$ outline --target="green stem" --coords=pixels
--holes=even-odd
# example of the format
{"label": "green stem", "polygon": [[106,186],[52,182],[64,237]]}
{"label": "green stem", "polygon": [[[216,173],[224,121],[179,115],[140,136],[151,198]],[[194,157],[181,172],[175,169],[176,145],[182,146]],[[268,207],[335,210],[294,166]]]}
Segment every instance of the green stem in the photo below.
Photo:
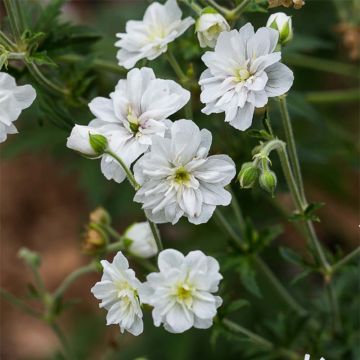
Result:
{"label": "green stem", "polygon": [[24,312],[33,317],[37,318],[41,318],[42,314],[36,311],[29,306],[23,301],[15,296],[4,289],[0,287],[0,296],[4,298],[5,300],[14,305]]}
{"label": "green stem", "polygon": [[284,62],[285,62],[291,65],[302,67],[318,71],[328,72],[331,73],[346,76],[359,78],[360,74],[356,66],[335,61],[331,60],[327,60],[306,55],[294,54],[288,54],[284,56]]}
{"label": "green stem", "polygon": [[22,32],[21,29],[21,25],[19,24],[19,20],[21,19],[18,13],[17,12],[17,7],[14,1],[15,0],[4,0],[4,3],[5,7],[9,20],[10,24],[13,34],[17,41],[18,45],[20,45]]}
{"label": "green stem", "polygon": [[[100,59],[95,59],[93,62],[94,67],[100,70],[103,70],[111,72],[122,75],[126,74],[126,70],[122,67],[116,64],[106,60]],[[84,61],[84,57],[76,54],[65,54],[59,56],[55,58],[55,60],[67,63],[76,63]]]}
{"label": "green stem", "polygon": [[[184,73],[176,59],[171,49],[169,47],[168,50],[166,54],[170,65],[171,65],[174,71],[179,79],[180,83],[182,83],[185,87],[188,86],[189,79],[188,78],[186,74]],[[192,119],[193,118],[192,109],[192,101],[190,96],[190,101],[186,104],[185,109],[186,118],[188,119]]]}
{"label": "green stem", "polygon": [[247,338],[252,342],[270,351],[275,352],[287,359],[292,360],[302,360],[302,357],[297,354],[297,353],[287,349],[283,348],[276,348],[274,344],[268,340],[259,335],[240,325],[239,325],[232,321],[226,318],[225,317],[222,321],[223,326],[227,329],[235,334],[239,335],[243,335]]}
{"label": "green stem", "polygon": [[106,251],[108,253],[120,251],[124,249],[124,246],[122,241],[117,241],[119,242],[112,243],[107,246]]}
{"label": "green stem", "polygon": [[10,40],[10,38],[2,31],[0,31],[0,44],[9,49],[6,50],[15,50],[16,48],[16,44]]}
{"label": "green stem", "polygon": [[235,7],[231,12],[230,18],[233,17],[240,15],[245,9],[247,6],[252,0],[243,0],[240,4]]}
{"label": "green stem", "polygon": [[137,182],[133,174],[127,166],[119,156],[118,156],[110,150],[108,150],[104,153],[112,157],[118,162],[125,172],[130,183],[136,191],[140,188],[140,186]]}
{"label": "green stem", "polygon": [[95,263],[91,263],[78,269],[69,274],[55,291],[54,294],[54,298],[58,298],[61,297],[68,288],[68,287],[72,285],[74,281],[76,281],[79,277],[97,270],[96,265]]}
{"label": "green stem", "polygon": [[306,310],[301,307],[289,293],[283,285],[282,285],[274,274],[264,261],[258,256],[255,256],[254,259],[258,267],[267,279],[273,286],[281,296],[284,301],[293,309],[301,316],[305,316],[307,314]]}
{"label": "green stem", "polygon": [[159,251],[161,251],[164,249],[160,235],[157,225],[151,221],[147,218],[147,220],[149,224],[153,235],[157,245]]}
{"label": "green stem", "polygon": [[246,226],[244,218],[238,201],[234,192],[230,187],[229,189],[232,195],[232,199],[231,204],[232,207],[237,221],[240,229],[240,233],[243,234],[244,234],[245,230],[245,226]]}
{"label": "green stem", "polygon": [[286,98],[286,96],[279,97],[279,105],[284,128],[285,132],[286,143],[287,143],[290,160],[293,167],[293,170],[300,194],[303,199],[305,199],[305,195],[303,182],[302,178],[300,165],[297,153],[296,145],[290,117],[287,106]]}
{"label": "green stem", "polygon": [[355,88],[356,89],[350,89],[331,91],[321,91],[307,92],[305,95],[305,100],[314,103],[332,103],[328,105],[334,103],[355,102],[359,100],[360,96],[359,89]]}
{"label": "green stem", "polygon": [[207,0],[207,1],[213,8],[217,10],[221,13],[226,16],[232,11],[230,10],[229,9],[218,4],[217,3],[216,1],[212,0]]}
{"label": "green stem", "polygon": [[10,60],[23,60],[25,57],[26,53],[24,52],[9,52],[7,58]]}
{"label": "green stem", "polygon": [[340,260],[336,263],[332,265],[332,271],[333,273],[337,271],[342,267],[360,255],[360,247],[358,247]]}
{"label": "green stem", "polygon": [[195,1],[191,0],[179,0],[182,2],[192,9],[197,15],[201,15],[202,11],[201,5],[200,7]]}
{"label": "green stem", "polygon": [[119,232],[115,230],[112,226],[108,225],[100,225],[101,229],[102,229],[108,233],[116,242],[121,242],[123,237],[119,234]]}
{"label": "green stem", "polygon": [[74,355],[72,350],[63,332],[59,326],[55,323],[51,323],[50,326],[53,331],[59,340],[63,348],[65,354],[65,358],[70,359],[68,360],[76,359],[75,355]]}
{"label": "green stem", "polygon": [[326,286],[326,288],[328,296],[331,313],[333,317],[333,326],[334,332],[341,332],[342,329],[341,318],[338,303],[336,297],[335,290],[334,292],[333,284],[329,283]]}

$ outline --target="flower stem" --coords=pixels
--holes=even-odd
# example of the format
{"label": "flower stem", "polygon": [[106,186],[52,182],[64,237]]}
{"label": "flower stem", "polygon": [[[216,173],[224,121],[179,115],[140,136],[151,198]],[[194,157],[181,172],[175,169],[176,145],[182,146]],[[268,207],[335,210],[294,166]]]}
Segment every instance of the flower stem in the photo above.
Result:
{"label": "flower stem", "polygon": [[70,360],[76,359],[75,355],[74,355],[72,350],[68,343],[68,342],[63,332],[59,326],[55,323],[51,323],[50,326],[53,331],[58,338],[64,350],[66,356],[64,357]]}
{"label": "flower stem", "polygon": [[231,205],[233,209],[236,219],[238,223],[241,234],[244,234],[245,230],[245,226],[246,226],[245,222],[241,209],[234,192],[233,191],[230,186],[230,189],[229,189],[232,195],[232,198]]}
{"label": "flower stem", "polygon": [[17,13],[17,7],[14,0],[4,0],[4,3],[5,7],[9,20],[10,24],[14,37],[15,37],[17,42],[20,42],[21,38],[22,31],[21,26],[19,23],[20,18]]}
{"label": "flower stem", "polygon": [[112,157],[118,162],[125,172],[130,183],[136,191],[140,188],[140,186],[137,182],[133,174],[127,166],[119,156],[118,156],[110,150],[106,150],[104,153]]}
{"label": "flower stem", "polygon": [[157,225],[151,221],[147,218],[147,220],[149,224],[153,235],[159,250],[160,251],[162,251],[164,249],[160,235]]}
{"label": "flower stem", "polygon": [[27,314],[33,317],[37,318],[41,318],[42,314],[36,311],[29,306],[23,301],[15,296],[4,289],[0,287],[0,296],[2,297],[10,303],[17,307]]}
{"label": "flower stem", "polygon": [[305,198],[304,187],[302,178],[300,165],[297,153],[295,140],[291,122],[289,113],[288,111],[286,98],[286,96],[279,97],[279,105],[284,128],[286,141],[288,148],[289,156],[293,169],[294,174],[298,187],[300,194],[303,199]]}
{"label": "flower stem", "polygon": [[55,291],[54,294],[54,298],[58,298],[61,297],[68,288],[75,281],[80,277],[91,272],[96,271],[96,264],[93,262],[80,268],[74,271],[67,276],[60,285]]}
{"label": "flower stem", "polygon": [[234,333],[243,335],[249,339],[252,342],[270,351],[275,352],[287,359],[292,360],[301,360],[302,358],[297,353],[287,349],[281,348],[276,348],[274,344],[268,340],[259,335],[240,325],[239,325],[232,321],[226,318],[221,321],[225,328]]}
{"label": "flower stem", "polygon": [[329,304],[331,309],[331,313],[333,317],[333,328],[334,332],[340,332],[342,329],[341,318],[338,303],[337,301],[335,292],[332,283],[328,283],[327,285],[326,283],[326,289],[329,301]]}
{"label": "flower stem", "polygon": [[200,6],[193,0],[179,0],[182,2],[192,9],[197,15],[201,15],[202,10],[201,6]]}
{"label": "flower stem", "polygon": [[14,50],[16,48],[16,44],[12,42],[8,36],[2,31],[0,31],[0,44],[9,49],[7,50]]}
{"label": "flower stem", "polygon": [[340,260],[332,266],[332,270],[333,274],[336,270],[337,271],[346,264],[354,259],[358,256],[360,255],[360,247],[358,247]]}

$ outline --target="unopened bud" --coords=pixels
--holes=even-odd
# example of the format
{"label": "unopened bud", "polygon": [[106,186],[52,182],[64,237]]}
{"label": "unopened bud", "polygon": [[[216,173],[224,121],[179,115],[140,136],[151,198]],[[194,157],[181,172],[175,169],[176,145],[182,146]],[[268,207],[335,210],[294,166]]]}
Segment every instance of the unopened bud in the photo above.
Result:
{"label": "unopened bud", "polygon": [[276,175],[273,171],[269,170],[263,170],[260,175],[259,178],[259,184],[262,189],[273,195],[275,191],[277,183],[277,179]]}
{"label": "unopened bud", "polygon": [[98,228],[93,225],[91,225],[86,231],[83,237],[82,246],[82,251],[86,254],[91,255],[103,250],[108,242],[108,239],[106,234],[102,230]]}
{"label": "unopened bud", "polygon": [[111,218],[108,212],[102,207],[98,207],[90,213],[89,218],[90,222],[93,223],[97,224],[110,225],[111,221]]}
{"label": "unopened bud", "polygon": [[292,40],[293,36],[292,21],[291,17],[282,12],[278,12],[271,15],[268,20],[266,25],[267,27],[272,28],[278,31],[279,33],[279,42],[281,45],[285,45],[287,43]]}
{"label": "unopened bud", "polygon": [[238,178],[239,183],[242,188],[252,188],[256,181],[257,181],[259,174],[259,170],[257,166],[252,162],[248,162],[243,164],[239,173]]}
{"label": "unopened bud", "polygon": [[41,259],[39,254],[26,248],[21,248],[18,253],[18,257],[25,261],[25,262],[28,266],[37,268],[39,267],[41,263]]}
{"label": "unopened bud", "polygon": [[89,139],[91,147],[98,156],[103,154],[106,150],[108,146],[108,142],[106,137],[100,134],[91,134],[89,131]]}

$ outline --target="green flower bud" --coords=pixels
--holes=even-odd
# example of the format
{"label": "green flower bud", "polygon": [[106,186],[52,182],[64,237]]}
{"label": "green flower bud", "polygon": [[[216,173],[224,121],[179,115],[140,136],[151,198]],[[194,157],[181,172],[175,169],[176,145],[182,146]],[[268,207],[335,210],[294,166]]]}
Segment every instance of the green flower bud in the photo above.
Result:
{"label": "green flower bud", "polygon": [[41,264],[41,259],[39,254],[26,248],[21,248],[18,253],[18,257],[25,261],[26,264],[31,267],[38,268]]}
{"label": "green flower bud", "polygon": [[89,138],[90,144],[92,148],[97,155],[102,155],[106,150],[108,146],[108,142],[106,137],[102,135],[98,134],[91,134],[89,131]]}
{"label": "green flower bud", "polygon": [[277,183],[277,179],[276,175],[273,171],[269,170],[263,170],[260,175],[259,180],[259,184],[261,188],[272,195],[274,194],[276,187]]}
{"label": "green flower bud", "polygon": [[253,186],[256,182],[258,178],[259,174],[259,170],[257,166],[252,162],[248,162],[243,164],[239,173],[238,178],[239,183],[242,188],[252,188]]}
{"label": "green flower bud", "polygon": [[285,13],[279,12],[271,15],[268,20],[266,26],[274,29],[278,31],[279,33],[279,44],[284,45],[290,41],[291,41],[293,37],[293,33],[292,22],[291,17],[286,15]]}

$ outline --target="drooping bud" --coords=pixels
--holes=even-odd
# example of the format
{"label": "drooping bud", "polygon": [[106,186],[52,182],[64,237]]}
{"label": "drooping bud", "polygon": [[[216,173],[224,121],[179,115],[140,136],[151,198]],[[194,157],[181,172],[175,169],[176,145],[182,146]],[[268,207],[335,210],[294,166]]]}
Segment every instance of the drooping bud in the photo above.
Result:
{"label": "drooping bud", "polygon": [[203,9],[202,13],[198,19],[196,23],[196,30],[199,42],[202,48],[209,47],[214,48],[218,37],[221,32],[230,30],[230,27],[225,18],[214,9],[210,7],[206,7],[208,8]]}
{"label": "drooping bud", "polygon": [[25,261],[25,263],[29,266],[34,268],[38,268],[41,264],[41,260],[40,255],[36,252],[30,250],[24,247],[20,249],[18,253],[18,257]]}
{"label": "drooping bud", "polygon": [[267,27],[272,28],[278,31],[279,33],[279,44],[284,45],[293,39],[293,35],[292,21],[291,17],[282,12],[278,12],[271,15],[268,20],[266,25]]}
{"label": "drooping bud", "polygon": [[107,236],[104,231],[103,231],[99,228],[93,225],[90,225],[87,229],[83,236],[82,245],[82,251],[86,254],[90,255],[95,254],[103,250],[108,242],[108,240]]}
{"label": "drooping bud", "polygon": [[88,157],[94,158],[98,157],[102,155],[106,149],[108,145],[108,141],[103,135],[96,133],[96,130],[86,126],[79,125],[75,125],[70,134],[67,141],[67,147],[80,153]]}
{"label": "drooping bud", "polygon": [[259,178],[259,184],[261,188],[272,195],[274,194],[276,187],[277,183],[277,179],[276,175],[273,171],[269,170],[263,170],[260,175]]}
{"label": "drooping bud", "polygon": [[248,188],[252,188],[256,182],[258,178],[259,174],[259,168],[252,162],[248,162],[243,164],[240,171],[238,175],[238,180],[240,184],[241,187],[246,189]]}
{"label": "drooping bud", "polygon": [[97,224],[110,225],[111,221],[111,218],[108,212],[102,207],[98,207],[90,213],[89,218],[90,222],[93,223]]}
{"label": "drooping bud", "polygon": [[127,229],[124,235],[124,244],[130,253],[138,257],[145,258],[149,258],[157,254],[158,248],[150,227],[147,221],[134,224]]}

